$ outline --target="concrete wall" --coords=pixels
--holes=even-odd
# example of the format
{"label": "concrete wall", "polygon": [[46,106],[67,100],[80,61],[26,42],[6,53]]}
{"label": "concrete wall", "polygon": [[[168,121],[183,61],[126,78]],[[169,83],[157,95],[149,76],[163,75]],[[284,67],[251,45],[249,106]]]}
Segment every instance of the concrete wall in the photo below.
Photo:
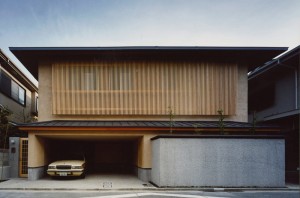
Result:
{"label": "concrete wall", "polygon": [[216,138],[160,138],[152,141],[152,164],[151,179],[153,183],[159,186],[169,186],[173,187],[186,186],[208,186],[231,187],[244,187],[248,186],[269,187],[281,187],[285,185],[285,164],[284,139],[256,139],[234,138],[230,139]]}
{"label": "concrete wall", "polygon": [[10,178],[10,166],[2,166],[4,167],[0,166],[0,180],[6,180]]}
{"label": "concrete wall", "polygon": [[141,180],[145,182],[147,182],[151,181],[151,168],[145,168],[135,167],[135,170],[134,171],[136,176]]}
{"label": "concrete wall", "polygon": [[10,137],[9,140],[9,164],[11,168],[10,171],[10,177],[15,178],[19,177],[19,169],[20,151],[20,138],[18,137]]}
{"label": "concrete wall", "polygon": [[[166,115],[162,116],[155,116],[149,115],[145,116],[141,115],[133,116],[135,115],[130,116],[122,115],[124,116],[112,115],[55,115],[52,114],[52,62],[42,62],[39,66],[39,79],[43,79],[39,83],[39,121],[60,120],[117,120],[169,120],[169,116]],[[248,79],[247,78],[247,65],[238,65],[238,81],[237,86],[236,101],[236,115],[226,117],[226,121],[237,121],[246,122],[248,121],[247,96]],[[194,116],[178,115],[175,110],[175,120],[189,120],[187,121],[196,120],[218,120],[218,116],[208,116],[204,115]]]}
{"label": "concrete wall", "polygon": [[29,168],[28,166],[28,180],[32,180],[31,181],[40,179],[40,178],[44,177],[46,171],[46,167],[41,167]]}
{"label": "concrete wall", "polygon": [[9,178],[10,178],[10,174],[9,157],[9,153],[7,149],[1,149],[0,152],[0,180],[5,180]]}

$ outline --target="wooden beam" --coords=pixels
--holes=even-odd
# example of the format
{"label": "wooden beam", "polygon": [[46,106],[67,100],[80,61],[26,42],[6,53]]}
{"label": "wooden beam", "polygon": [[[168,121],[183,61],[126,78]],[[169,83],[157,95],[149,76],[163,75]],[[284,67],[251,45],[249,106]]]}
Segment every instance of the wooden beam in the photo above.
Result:
{"label": "wooden beam", "polygon": [[[162,131],[167,132],[165,131],[170,131],[170,128],[156,127],[157,128],[143,127],[19,127],[20,130],[29,131]],[[198,129],[192,128],[173,128],[171,129],[175,132],[218,132],[221,130],[218,128],[196,128]],[[225,127],[224,132],[250,132],[250,128],[226,128]],[[280,132],[280,129],[276,129],[269,128],[265,129],[256,129],[256,132]]]}

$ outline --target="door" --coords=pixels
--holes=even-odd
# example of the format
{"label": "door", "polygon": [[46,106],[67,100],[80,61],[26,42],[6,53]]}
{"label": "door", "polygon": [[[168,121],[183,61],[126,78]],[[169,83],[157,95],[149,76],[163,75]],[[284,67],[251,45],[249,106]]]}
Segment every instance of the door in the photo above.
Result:
{"label": "door", "polygon": [[28,138],[20,138],[20,152],[19,169],[19,176],[22,177],[28,177]]}

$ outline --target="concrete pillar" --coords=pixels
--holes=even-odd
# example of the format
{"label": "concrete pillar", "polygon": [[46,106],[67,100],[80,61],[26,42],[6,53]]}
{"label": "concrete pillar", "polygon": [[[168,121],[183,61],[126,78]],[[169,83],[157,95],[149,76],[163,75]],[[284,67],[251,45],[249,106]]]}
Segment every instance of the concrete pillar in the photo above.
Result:
{"label": "concrete pillar", "polygon": [[36,180],[42,178],[45,174],[45,168],[47,164],[47,157],[45,151],[45,141],[43,138],[36,136],[36,134],[29,132],[28,137],[28,179],[31,180]]}
{"label": "concrete pillar", "polygon": [[19,176],[19,160],[20,152],[19,154],[20,148],[19,149],[20,143],[20,138],[18,137],[10,137],[9,140],[9,159],[10,173],[10,177],[13,178],[18,178]]}
{"label": "concrete pillar", "polygon": [[152,156],[151,152],[152,152],[151,144],[151,140],[150,139],[155,136],[153,135],[145,135],[139,140],[138,145],[138,158],[137,167],[135,172],[138,178],[143,181],[147,182],[150,181],[151,173],[151,161]]}

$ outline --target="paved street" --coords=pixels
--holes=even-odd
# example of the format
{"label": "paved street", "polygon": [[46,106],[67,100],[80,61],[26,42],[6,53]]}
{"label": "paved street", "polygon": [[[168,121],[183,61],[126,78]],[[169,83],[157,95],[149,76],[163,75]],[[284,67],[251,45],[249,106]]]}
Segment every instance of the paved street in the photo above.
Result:
{"label": "paved street", "polygon": [[79,198],[131,198],[129,197],[136,198],[134,197],[148,198],[152,197],[157,198],[171,197],[176,198],[210,198],[228,198],[232,197],[239,198],[237,197],[252,198],[257,198],[261,197],[266,198],[299,198],[299,191],[255,191],[233,192],[213,192],[191,191],[144,191],[137,192],[135,191],[125,191],[127,192],[119,191],[108,191],[104,192],[94,191],[21,191],[12,191],[0,190],[0,198],[55,198],[61,197]]}

